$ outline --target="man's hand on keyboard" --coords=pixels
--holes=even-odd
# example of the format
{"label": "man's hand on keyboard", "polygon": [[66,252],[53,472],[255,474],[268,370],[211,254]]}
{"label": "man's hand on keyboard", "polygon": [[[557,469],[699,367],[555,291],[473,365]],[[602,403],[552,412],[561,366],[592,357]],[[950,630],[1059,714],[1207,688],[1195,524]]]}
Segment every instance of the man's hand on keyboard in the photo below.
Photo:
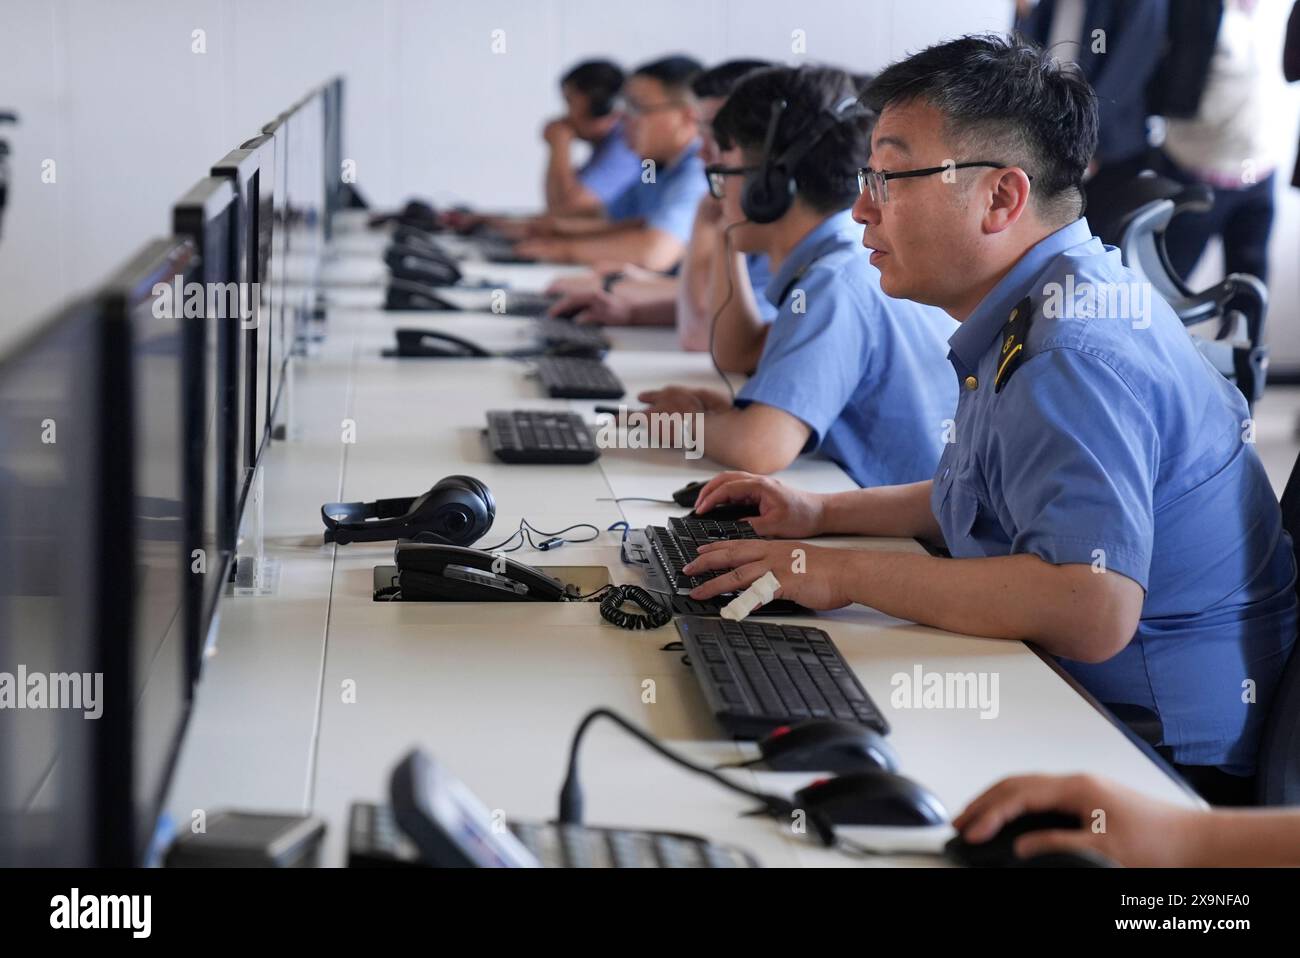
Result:
{"label": "man's hand on keyboard", "polygon": [[757,503],[759,515],[746,520],[759,535],[786,539],[810,537],[820,534],[823,508],[821,496],[793,488],[769,477],[736,471],[728,471],[715,476],[700,491],[694,507],[696,512],[707,519],[709,509],[730,503]]}
{"label": "man's hand on keyboard", "polygon": [[707,543],[699,547],[699,557],[683,569],[685,573],[692,575],[715,570],[732,570],[705,582],[690,592],[691,598],[701,600],[727,593],[742,591],[768,572],[772,572],[781,584],[774,597],[788,599],[815,610],[836,609],[852,602],[847,585],[849,576],[845,574],[853,553],[847,550],[813,546],[803,542],[760,540],[728,540]]}

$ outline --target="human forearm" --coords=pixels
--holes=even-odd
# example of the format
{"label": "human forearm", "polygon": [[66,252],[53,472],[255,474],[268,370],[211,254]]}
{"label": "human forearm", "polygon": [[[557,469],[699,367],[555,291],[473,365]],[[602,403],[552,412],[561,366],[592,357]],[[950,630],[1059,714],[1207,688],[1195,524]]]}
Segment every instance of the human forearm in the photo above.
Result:
{"label": "human forearm", "polygon": [[724,466],[758,474],[770,474],[788,467],[797,457],[808,435],[807,427],[792,416],[771,407],[753,405],[743,408],[734,408],[706,413],[701,432],[706,456]]}
{"label": "human forearm", "polygon": [[907,484],[877,487],[830,494],[823,497],[823,522],[819,533],[919,538],[942,544],[942,532],[930,508],[931,480]]}
{"label": "human forearm", "polygon": [[641,228],[623,230],[595,237],[581,237],[570,239],[566,244],[566,261],[589,264],[607,260],[625,261],[651,270],[665,270],[671,268],[680,258],[682,251],[682,243],[668,233],[653,228]]}
{"label": "human forearm", "polygon": [[1181,853],[1179,864],[1184,867],[1271,867],[1300,866],[1300,813],[1287,809],[1251,809],[1247,810],[1218,810],[1196,814],[1176,824],[1176,834],[1170,837]]}
{"label": "human forearm", "polygon": [[676,322],[680,346],[687,351],[703,351],[708,349],[709,341],[711,266],[716,244],[716,230],[697,216],[682,267],[676,305]]}
{"label": "human forearm", "polygon": [[553,149],[547,169],[545,193],[548,213],[558,216],[577,216],[587,219],[602,212],[602,205],[598,197],[582,183],[570,162],[567,150],[561,151]]}
{"label": "human forearm", "polygon": [[1114,573],[1107,581],[1083,565],[1054,565],[1028,554],[957,560],[894,552],[834,550],[847,552],[827,573],[840,578],[845,597],[896,617],[951,631],[978,636],[1033,641],[1049,653],[1084,662],[1101,662],[1117,653],[1132,637],[1141,605],[1141,589]]}

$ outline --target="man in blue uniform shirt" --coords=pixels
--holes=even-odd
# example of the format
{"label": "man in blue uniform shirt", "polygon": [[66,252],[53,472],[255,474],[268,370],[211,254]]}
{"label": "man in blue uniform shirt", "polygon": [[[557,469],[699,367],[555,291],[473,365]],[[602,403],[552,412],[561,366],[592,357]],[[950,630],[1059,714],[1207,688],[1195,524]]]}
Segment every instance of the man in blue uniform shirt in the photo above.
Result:
{"label": "man in blue uniform shirt", "polygon": [[[731,313],[751,313],[766,322],[775,316],[775,308],[760,295],[771,276],[765,254],[750,254],[744,258],[745,273],[733,276],[726,258],[720,202],[706,193],[698,203],[687,247],[675,276],[632,269],[616,263],[602,264],[590,273],[560,277],[547,290],[561,297],[550,309],[551,316],[568,316],[579,324],[676,326],[683,349],[708,350],[712,318],[717,314],[720,327]],[[718,146],[712,131],[713,120],[737,82],[749,73],[772,65],[760,60],[738,59],[723,62],[698,74],[692,81],[691,90],[699,118],[700,158],[705,164],[718,162]],[[733,283],[732,297],[722,304],[719,289]],[[723,368],[730,368],[721,347],[713,354]],[[752,372],[757,356],[737,372]]]}
{"label": "man in blue uniform shirt", "polygon": [[810,496],[759,478],[723,474],[702,492],[697,508],[739,499],[760,501],[759,533],[795,537],[835,532],[918,537],[946,545],[953,558],[805,547],[806,574],[791,573],[791,543],[717,544],[687,570],[735,569],[696,590],[697,598],[735,589],[773,570],[785,596],[819,609],[860,602],[892,615],[968,634],[1035,641],[1103,702],[1155,713],[1160,750],[1213,802],[1249,802],[1262,721],[1296,636],[1295,565],[1276,501],[1255,450],[1245,400],[1201,356],[1167,303],[1148,293],[1080,218],[1080,183],[1096,140],[1096,104],[1086,82],[1022,40],[969,36],[931,48],[885,70],[867,92],[881,113],[856,210],[886,293],[940,306],[962,324],[949,340],[952,370],[962,385],[952,436],[932,481],[828,496]]}
{"label": "man in blue uniform shirt", "polygon": [[[547,123],[542,133],[549,151],[545,180],[547,213],[561,215],[599,215],[618,196],[641,177],[641,160],[627,143],[617,100],[623,85],[623,70],[608,60],[591,60],[576,64],[561,79],[561,91],[566,104],[566,114]],[[575,170],[570,158],[575,138],[591,145],[591,153],[583,165]]]}
{"label": "man in blue uniform shirt", "polygon": [[[751,327],[742,334],[762,348],[756,371],[734,399],[720,390],[671,386],[641,394],[651,413],[702,413],[703,452],[717,462],[756,472],[773,472],[787,467],[800,453],[821,450],[863,485],[916,481],[931,474],[942,448],[945,425],[955,405],[956,389],[946,365],[944,341],[955,325],[939,310],[885,297],[860,245],[860,233],[847,208],[854,197],[856,168],[868,154],[869,124],[849,74],[833,68],[779,68],[753,72],[739,83],[713,122],[723,161],[707,169],[735,250],[767,254],[773,274],[763,293],[778,312],[771,324],[752,314],[734,319]],[[785,198],[784,207],[761,216],[741,203],[741,195],[765,165],[764,143],[772,142],[767,160]]]}
{"label": "man in blue uniform shirt", "polygon": [[606,205],[603,217],[549,217],[531,224],[529,229],[537,238],[522,241],[517,248],[520,254],[542,260],[591,264],[607,260],[631,263],[648,269],[667,270],[678,264],[687,245],[697,204],[707,188],[702,175],[697,109],[691,95],[690,84],[701,64],[685,56],[672,56],[639,66],[625,84],[623,100],[625,131],[630,146],[642,160],[640,177]]}

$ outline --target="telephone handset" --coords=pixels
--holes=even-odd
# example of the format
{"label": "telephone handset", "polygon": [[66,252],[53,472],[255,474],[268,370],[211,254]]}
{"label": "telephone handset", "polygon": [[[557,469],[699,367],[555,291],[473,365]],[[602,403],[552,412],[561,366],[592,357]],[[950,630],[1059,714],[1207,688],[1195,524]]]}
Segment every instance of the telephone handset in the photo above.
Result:
{"label": "telephone handset", "polygon": [[494,353],[479,345],[456,335],[442,331],[406,327],[396,329],[397,346],[384,352],[385,356],[434,358],[483,358],[492,357]]}
{"label": "telephone handset", "polygon": [[503,556],[471,548],[435,543],[403,542],[396,545],[397,583],[403,601],[563,601],[580,598],[576,588],[569,586],[537,569]]}
{"label": "telephone handset", "polygon": [[394,770],[390,782],[390,798],[396,823],[417,847],[422,864],[437,867],[540,867],[539,861],[509,830],[498,826],[488,808],[468,788],[425,753],[413,749]]}
{"label": "telephone handset", "polygon": [[459,269],[453,262],[429,259],[409,251],[409,248],[391,247],[385,255],[385,261],[389,268],[393,278],[425,283],[434,286],[454,285],[460,282],[462,275]]}

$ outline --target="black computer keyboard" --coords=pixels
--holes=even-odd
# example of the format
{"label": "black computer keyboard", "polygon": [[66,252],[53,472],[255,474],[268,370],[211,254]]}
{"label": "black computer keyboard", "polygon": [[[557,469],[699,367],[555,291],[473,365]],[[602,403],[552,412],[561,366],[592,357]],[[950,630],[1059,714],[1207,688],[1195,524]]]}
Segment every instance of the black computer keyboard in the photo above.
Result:
{"label": "black computer keyboard", "polygon": [[625,393],[624,386],[605,364],[597,359],[549,356],[542,356],[535,361],[540,379],[549,396],[556,398],[595,399],[621,399]]}
{"label": "black computer keyboard", "polygon": [[689,616],[678,618],[677,626],[694,673],[701,686],[706,702],[723,728],[737,738],[761,738],[777,727],[813,718],[834,718],[859,723],[886,735],[890,727],[825,631],[812,627]]}
{"label": "black computer keyboard", "polygon": [[[508,827],[544,868],[576,867],[617,868],[644,867],[726,868],[759,867],[756,859],[737,847],[715,844],[696,836],[665,832],[654,832],[555,824],[509,823]],[[412,867],[421,865],[417,849],[401,830],[389,806],[355,802],[350,809],[348,832],[348,867]]]}
{"label": "black computer keyboard", "polygon": [[[732,592],[706,599],[694,599],[688,594],[697,586],[728,571],[724,570],[688,575],[682,569],[697,557],[699,547],[707,542],[723,539],[761,538],[744,520],[714,520],[701,517],[689,517],[669,519],[669,527],[649,526],[642,531],[644,550],[638,549],[630,561],[643,561],[652,564],[648,573],[650,588],[668,593],[668,600],[675,613],[685,615],[716,615],[737,596]],[[777,598],[753,610],[752,615],[805,615],[813,612],[792,600]]]}
{"label": "black computer keyboard", "polygon": [[488,411],[487,416],[487,429],[489,445],[494,455],[505,463],[543,463],[560,464],[593,462],[599,457],[599,450],[594,444],[590,430],[577,413],[537,410],[514,410],[510,411]]}
{"label": "black computer keyboard", "polygon": [[577,325],[567,320],[548,318],[540,318],[536,326],[538,338],[548,347],[570,350],[569,355],[575,355],[580,351],[594,358],[602,356],[608,351],[611,345],[609,339],[599,332],[591,328]]}
{"label": "black computer keyboard", "polygon": [[704,516],[688,515],[684,517],[670,517],[669,526],[676,536],[698,540],[761,539],[747,520],[717,520]]}
{"label": "black computer keyboard", "polygon": [[653,551],[677,591],[684,594],[706,581],[723,573],[716,571],[687,576],[681,569],[698,557],[698,547],[708,542],[725,539],[760,538],[748,524],[742,521],[722,522],[690,518],[684,519],[674,517],[670,519],[668,528],[653,526],[647,527],[647,534]]}

